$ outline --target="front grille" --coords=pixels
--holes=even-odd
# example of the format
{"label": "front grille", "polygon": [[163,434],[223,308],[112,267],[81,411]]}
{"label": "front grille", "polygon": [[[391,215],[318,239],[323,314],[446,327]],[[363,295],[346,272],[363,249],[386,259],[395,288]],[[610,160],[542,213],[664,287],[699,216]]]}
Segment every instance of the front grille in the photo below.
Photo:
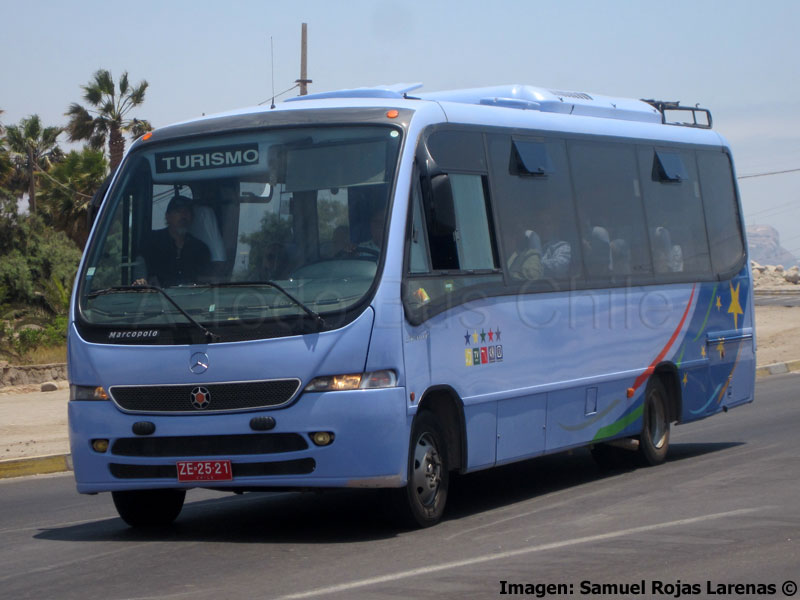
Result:
{"label": "front grille", "polygon": [[122,438],[117,439],[112,446],[111,453],[120,456],[143,457],[170,457],[225,456],[259,454],[271,454],[304,450],[308,448],[306,440],[298,433],[273,433],[265,434],[198,436],[155,437]]}
{"label": "front grille", "polygon": [[[261,476],[296,475],[308,474],[314,471],[316,466],[314,459],[305,458],[286,461],[236,464],[231,465],[233,478]],[[135,465],[112,463],[108,466],[113,477],[121,479],[170,479],[177,480],[177,465]]]}
{"label": "front grille", "polygon": [[[112,386],[109,391],[114,402],[124,411],[143,413],[186,413],[197,414],[265,408],[272,408],[286,404],[293,398],[300,385],[300,381],[296,378],[253,382],[167,385],[141,386]],[[193,393],[199,388],[204,388],[204,408],[197,408],[193,403]]]}

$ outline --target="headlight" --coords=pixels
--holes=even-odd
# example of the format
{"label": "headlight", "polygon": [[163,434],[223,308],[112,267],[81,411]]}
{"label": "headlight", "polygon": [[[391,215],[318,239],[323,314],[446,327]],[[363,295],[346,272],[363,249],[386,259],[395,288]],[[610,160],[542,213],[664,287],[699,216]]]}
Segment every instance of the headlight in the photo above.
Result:
{"label": "headlight", "polygon": [[375,389],[395,387],[397,384],[397,377],[394,371],[390,370],[383,370],[373,372],[358,374],[347,374],[318,377],[313,379],[303,390],[307,392],[316,392],[350,390],[367,389]]}
{"label": "headlight", "polygon": [[70,385],[70,401],[101,401],[110,399],[107,393],[101,386],[84,386]]}

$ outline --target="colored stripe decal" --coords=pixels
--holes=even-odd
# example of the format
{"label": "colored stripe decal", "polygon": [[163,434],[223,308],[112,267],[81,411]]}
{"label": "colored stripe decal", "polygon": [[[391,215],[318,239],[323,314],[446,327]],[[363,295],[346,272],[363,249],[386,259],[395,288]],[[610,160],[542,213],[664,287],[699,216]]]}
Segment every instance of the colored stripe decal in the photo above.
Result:
{"label": "colored stripe decal", "polygon": [[693,285],[691,294],[683,315],[680,322],[668,342],[651,364],[634,382],[633,387],[634,391],[642,385],[654,371],[655,367],[664,357],[669,349],[675,341],[685,322],[691,307],[697,284]]}
{"label": "colored stripe decal", "polygon": [[682,361],[686,348],[686,344],[684,343],[682,347],[681,351],[676,361],[676,365],[679,369],[680,368]]}
{"label": "colored stripe decal", "polygon": [[695,342],[699,339],[705,329],[711,310],[712,306],[714,305],[714,301],[716,297],[716,291],[719,284],[715,284],[712,293],[707,311],[704,319],[696,336],[692,341]]}
{"label": "colored stripe decal", "polygon": [[623,430],[629,425],[641,417],[643,413],[643,402],[636,409],[626,416],[613,423],[598,430],[592,441],[595,441],[611,437],[616,435]]}
{"label": "colored stripe decal", "polygon": [[566,425],[559,423],[559,426],[563,429],[569,431],[577,431],[585,428],[595,423],[604,417],[614,409],[621,400],[616,399],[604,410],[586,421],[578,425]]}
{"label": "colored stripe decal", "polygon": [[721,403],[724,395],[731,381],[735,371],[738,364],[741,353],[741,348],[742,346],[741,341],[737,350],[737,355],[730,372],[721,391],[717,400],[717,403]]}
{"label": "colored stripe decal", "polygon": [[720,382],[704,406],[699,409],[695,410],[691,410],[690,413],[695,415],[703,413],[714,400],[722,385]]}

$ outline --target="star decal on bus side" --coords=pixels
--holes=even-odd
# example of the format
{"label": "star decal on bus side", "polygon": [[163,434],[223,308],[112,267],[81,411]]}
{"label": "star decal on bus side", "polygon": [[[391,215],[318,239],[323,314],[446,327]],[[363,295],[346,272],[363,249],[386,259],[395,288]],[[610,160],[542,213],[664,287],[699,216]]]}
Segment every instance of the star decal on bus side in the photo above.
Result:
{"label": "star decal on bus side", "polygon": [[738,330],[738,315],[743,315],[743,311],[739,301],[740,283],[739,282],[734,290],[732,283],[730,284],[731,296],[731,303],[727,311],[729,314],[733,314],[734,318],[734,328]]}

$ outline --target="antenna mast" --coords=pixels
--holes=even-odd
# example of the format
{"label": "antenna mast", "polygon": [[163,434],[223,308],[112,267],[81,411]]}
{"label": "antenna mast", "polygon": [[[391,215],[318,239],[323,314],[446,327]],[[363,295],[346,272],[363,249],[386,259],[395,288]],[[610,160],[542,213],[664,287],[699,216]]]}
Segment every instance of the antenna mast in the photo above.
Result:
{"label": "antenna mast", "polygon": [[307,95],[307,84],[312,83],[312,80],[307,79],[307,24],[302,22],[301,37],[301,66],[300,79],[296,80],[299,85],[299,95],[302,96]]}
{"label": "antenna mast", "polygon": [[275,108],[275,98],[274,75],[274,56],[273,39],[270,35],[270,42],[271,64],[271,72],[272,94],[271,109]]}

